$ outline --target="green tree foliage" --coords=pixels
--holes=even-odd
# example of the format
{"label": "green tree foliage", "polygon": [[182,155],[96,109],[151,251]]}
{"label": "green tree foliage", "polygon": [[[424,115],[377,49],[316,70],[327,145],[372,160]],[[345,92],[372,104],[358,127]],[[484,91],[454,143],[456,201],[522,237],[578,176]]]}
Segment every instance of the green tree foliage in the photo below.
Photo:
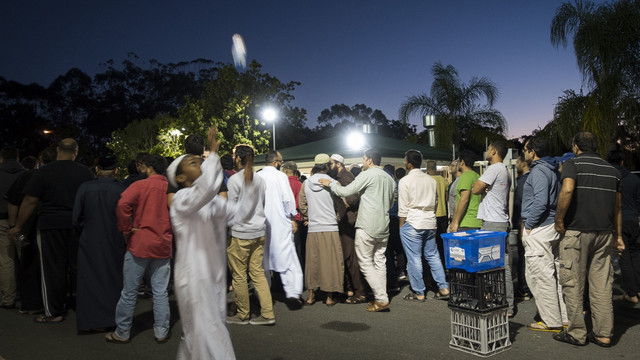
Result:
{"label": "green tree foliage", "polygon": [[553,45],[567,47],[569,37],[572,37],[577,63],[588,91],[585,95],[568,92],[560,98],[554,113],[553,124],[548,125],[557,143],[569,144],[576,131],[590,131],[598,136],[600,151],[603,156],[622,134],[633,134],[638,132],[639,117],[640,65],[640,1],[631,1],[623,0],[596,5],[588,1],[577,0],[572,3],[563,3],[557,10],[551,24],[551,41]]}
{"label": "green tree foliage", "polygon": [[208,129],[212,124],[218,127],[221,144],[219,150],[221,154],[229,153],[234,146],[239,143],[252,145],[259,154],[270,148],[271,126],[260,120],[260,111],[267,106],[272,106],[280,110],[277,126],[284,133],[288,128],[297,129],[304,128],[305,111],[291,106],[290,102],[294,99],[291,93],[299,83],[294,82],[282,83],[276,78],[261,72],[261,66],[254,61],[245,72],[239,73],[232,65],[216,64],[215,71],[210,73],[211,79],[203,84],[203,90],[198,97],[188,96],[184,104],[178,108],[175,114],[160,114],[153,118],[132,121],[121,130],[114,131],[112,135],[113,140],[107,145],[118,155],[120,166],[123,166],[139,152],[148,152],[165,156],[176,157],[183,153],[182,142],[188,134],[199,134],[206,138]]}
{"label": "green tree foliage", "polygon": [[261,65],[253,61],[246,71],[240,73],[232,65],[222,65],[218,67],[214,79],[206,83],[204,91],[199,98],[189,97],[184,107],[180,108],[177,121],[190,133],[198,133],[204,136],[210,125],[215,124],[218,128],[222,141],[219,149],[222,154],[229,152],[238,143],[250,144],[260,153],[270,149],[271,125],[263,123],[260,112],[267,107],[277,108],[278,115],[276,126],[276,145],[280,148],[285,147],[287,134],[304,129],[306,120],[304,110],[290,105],[294,98],[291,92],[301,83],[293,82],[283,83],[273,76],[261,72]]}
{"label": "green tree foliage", "polygon": [[[499,94],[497,86],[487,78],[472,78],[468,85],[461,82],[457,70],[451,65],[444,66],[438,61],[431,69],[434,80],[431,86],[430,95],[424,94],[410,96],[401,105],[399,112],[400,120],[405,123],[411,115],[435,115],[437,120],[435,125],[436,143],[436,149],[449,150],[453,144],[458,148],[484,149],[485,140],[504,139],[504,134],[506,130],[506,121],[500,112],[493,108]],[[486,102],[482,103],[483,98]]]}
{"label": "green tree foliage", "polygon": [[364,104],[357,104],[350,107],[344,104],[336,104],[327,109],[323,110],[317,120],[319,125],[313,130],[315,140],[319,139],[336,136],[352,130],[362,131],[365,126],[375,129],[380,135],[399,139],[404,139],[416,134],[416,129],[415,125],[408,125],[396,120],[389,120],[380,110],[369,107]]}
{"label": "green tree foliage", "polygon": [[135,158],[138,153],[143,152],[157,153],[159,141],[158,137],[160,128],[169,125],[173,119],[167,116],[159,116],[153,119],[148,119],[134,120],[122,129],[114,131],[112,135],[112,140],[107,143],[107,147],[112,150],[118,160],[119,167],[124,168],[129,161]]}

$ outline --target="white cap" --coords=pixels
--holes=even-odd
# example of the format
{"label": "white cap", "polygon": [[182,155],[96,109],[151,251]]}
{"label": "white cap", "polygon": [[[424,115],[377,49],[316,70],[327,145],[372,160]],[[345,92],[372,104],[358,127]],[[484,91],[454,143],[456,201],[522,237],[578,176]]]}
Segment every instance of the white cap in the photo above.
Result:
{"label": "white cap", "polygon": [[330,158],[334,160],[343,164],[344,164],[344,157],[338,154],[333,154]]}
{"label": "white cap", "polygon": [[179,166],[182,161],[187,155],[187,154],[180,156],[173,161],[172,162],[168,167],[166,171],[167,177],[169,182],[174,188],[178,188],[178,184],[176,180],[176,172]]}

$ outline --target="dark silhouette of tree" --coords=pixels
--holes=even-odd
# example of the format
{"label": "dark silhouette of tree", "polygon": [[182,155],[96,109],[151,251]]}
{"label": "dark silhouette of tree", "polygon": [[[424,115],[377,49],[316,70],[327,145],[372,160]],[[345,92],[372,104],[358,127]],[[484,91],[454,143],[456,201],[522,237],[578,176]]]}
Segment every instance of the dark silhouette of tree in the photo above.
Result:
{"label": "dark silhouette of tree", "polygon": [[[464,84],[459,78],[457,70],[451,65],[443,66],[439,61],[431,68],[434,80],[431,86],[430,95],[424,94],[410,96],[402,104],[399,111],[400,120],[404,122],[412,115],[435,115],[437,119],[435,127],[436,147],[445,150],[451,149],[452,144],[461,149],[467,147],[482,148],[486,138],[490,139],[503,138],[506,131],[506,121],[500,112],[493,108],[499,94],[497,86],[490,80],[486,78],[472,78],[468,84]],[[485,99],[487,103],[481,104],[480,99]]]}

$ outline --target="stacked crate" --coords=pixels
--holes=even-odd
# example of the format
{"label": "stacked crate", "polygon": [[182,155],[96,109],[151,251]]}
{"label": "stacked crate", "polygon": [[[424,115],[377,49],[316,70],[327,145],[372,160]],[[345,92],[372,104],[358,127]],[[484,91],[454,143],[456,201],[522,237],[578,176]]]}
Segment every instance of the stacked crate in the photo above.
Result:
{"label": "stacked crate", "polygon": [[449,271],[449,284],[450,295],[448,304],[451,311],[451,338],[450,347],[476,355],[486,357],[509,349],[511,345],[509,336],[508,309],[504,266],[504,251],[506,232],[474,231],[458,233],[443,234],[446,264]]}

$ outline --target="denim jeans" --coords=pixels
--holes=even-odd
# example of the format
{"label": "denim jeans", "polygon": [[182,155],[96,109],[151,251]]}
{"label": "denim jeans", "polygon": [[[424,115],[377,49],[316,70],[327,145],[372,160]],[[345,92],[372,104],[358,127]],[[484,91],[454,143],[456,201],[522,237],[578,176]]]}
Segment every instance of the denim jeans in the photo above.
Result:
{"label": "denim jeans", "polygon": [[406,221],[400,229],[401,240],[407,257],[407,270],[412,290],[419,295],[423,295],[426,289],[423,278],[422,255],[426,259],[431,269],[431,273],[434,280],[438,285],[439,289],[448,289],[445,274],[437,247],[436,238],[436,229],[415,229]]}
{"label": "denim jeans", "polygon": [[137,257],[127,251],[124,258],[123,273],[124,285],[121,296],[116,308],[116,320],[117,328],[115,332],[119,338],[129,339],[134,312],[138,294],[138,289],[142,282],[146,269],[149,268],[151,286],[153,295],[154,329],[155,338],[163,338],[167,336],[170,325],[170,310],[168,298],[168,285],[170,278],[170,259],[142,258]]}

